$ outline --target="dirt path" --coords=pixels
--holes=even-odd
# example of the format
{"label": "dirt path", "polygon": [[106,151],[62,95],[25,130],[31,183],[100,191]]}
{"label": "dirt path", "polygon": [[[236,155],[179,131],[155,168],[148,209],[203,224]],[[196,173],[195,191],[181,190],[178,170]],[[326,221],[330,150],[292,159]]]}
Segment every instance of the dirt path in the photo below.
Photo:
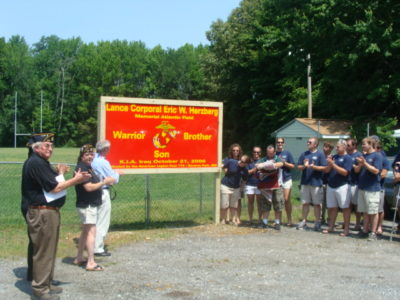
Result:
{"label": "dirt path", "polygon": [[[192,228],[179,229],[179,234],[172,239],[139,242],[113,250],[113,256],[98,261],[106,268],[105,272],[88,272],[70,264],[71,258],[58,259],[56,269],[56,278],[63,282],[64,291],[60,299],[238,299],[360,299],[364,298],[377,299],[400,299],[400,236],[396,235],[394,242],[389,242],[387,232],[382,240],[371,242],[353,237],[343,238],[336,234],[327,235],[315,232],[283,227],[280,233],[271,229],[266,230],[225,226],[206,225]],[[30,285],[23,279],[26,271],[24,259],[0,261],[0,299],[30,299]]]}

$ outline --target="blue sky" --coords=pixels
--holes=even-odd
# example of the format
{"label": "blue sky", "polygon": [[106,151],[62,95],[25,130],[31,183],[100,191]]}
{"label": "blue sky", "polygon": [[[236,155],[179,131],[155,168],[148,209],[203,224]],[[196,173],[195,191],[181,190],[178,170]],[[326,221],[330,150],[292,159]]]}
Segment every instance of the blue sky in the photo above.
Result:
{"label": "blue sky", "polygon": [[205,34],[210,28],[211,24],[218,19],[226,20],[234,8],[239,6],[241,0],[67,0],[0,0],[0,36],[7,39],[16,34],[23,36],[27,43],[31,45],[39,41],[42,36],[56,35],[64,39],[80,36],[85,43],[96,42],[102,40],[114,40],[143,41],[147,47],[152,48],[159,44],[164,48],[177,48],[187,43],[195,45],[208,43]]}

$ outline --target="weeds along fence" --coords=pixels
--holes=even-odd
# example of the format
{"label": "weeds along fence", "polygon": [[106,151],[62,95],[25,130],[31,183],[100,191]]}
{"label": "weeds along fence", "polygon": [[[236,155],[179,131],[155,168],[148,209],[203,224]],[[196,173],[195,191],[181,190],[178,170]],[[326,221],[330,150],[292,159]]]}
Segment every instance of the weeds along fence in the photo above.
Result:
{"label": "weeds along fence", "polygon": [[[214,213],[215,185],[214,174],[208,173],[187,173],[185,174],[164,174],[136,175],[126,174],[120,177],[120,182],[112,188],[111,193],[115,198],[112,202],[111,226],[117,228],[136,224],[143,224],[177,222],[191,222],[212,220]],[[19,226],[25,224],[20,211],[21,195],[21,176],[23,163],[9,162],[0,162],[1,198],[0,222],[1,226]],[[76,224],[80,221],[75,208],[76,196],[74,188],[69,188],[67,194],[67,200],[62,209],[61,217],[63,225]],[[70,179],[72,171],[65,176]],[[70,165],[73,171],[76,165]]]}

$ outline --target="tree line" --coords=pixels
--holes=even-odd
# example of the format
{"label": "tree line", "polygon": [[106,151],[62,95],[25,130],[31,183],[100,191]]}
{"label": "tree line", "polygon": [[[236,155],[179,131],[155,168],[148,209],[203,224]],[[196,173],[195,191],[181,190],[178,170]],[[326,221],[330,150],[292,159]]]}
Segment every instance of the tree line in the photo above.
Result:
{"label": "tree line", "polygon": [[96,139],[97,105],[100,95],[191,100],[224,101],[224,146],[236,141],[247,147],[256,144],[265,145],[270,138],[270,133],[294,118],[307,116],[307,56],[311,58],[313,87],[313,118],[324,118],[354,120],[353,132],[358,138],[366,134],[366,122],[370,123],[372,132],[384,137],[387,145],[391,145],[390,132],[396,125],[400,103],[400,31],[400,4],[393,0],[243,0],[226,21],[216,20],[206,34],[210,45],[185,45],[177,49],[163,49],[160,45],[149,50],[144,43],[115,40],[86,44],[79,38],[61,39],[56,36],[42,37],[38,43],[28,46],[22,36],[15,36],[7,40],[0,38],[0,146],[12,146],[14,127],[13,121],[15,92],[18,92],[18,132],[39,131],[40,98],[43,94],[43,130],[57,132],[59,145],[76,146]]}

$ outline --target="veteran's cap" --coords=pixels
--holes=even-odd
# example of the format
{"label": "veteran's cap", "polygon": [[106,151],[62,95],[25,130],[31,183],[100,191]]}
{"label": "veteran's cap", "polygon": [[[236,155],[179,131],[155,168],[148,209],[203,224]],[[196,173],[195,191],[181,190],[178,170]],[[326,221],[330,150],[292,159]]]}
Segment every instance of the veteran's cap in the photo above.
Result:
{"label": "veteran's cap", "polygon": [[27,143],[27,147],[31,147],[34,143],[39,142],[49,142],[53,143],[54,141],[54,133],[33,133]]}

